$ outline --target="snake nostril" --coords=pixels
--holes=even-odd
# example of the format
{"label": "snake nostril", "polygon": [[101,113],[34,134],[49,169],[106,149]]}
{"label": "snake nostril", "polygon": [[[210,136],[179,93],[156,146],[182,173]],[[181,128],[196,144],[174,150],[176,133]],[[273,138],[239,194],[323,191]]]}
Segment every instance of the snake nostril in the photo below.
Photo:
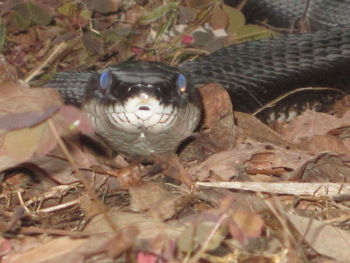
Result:
{"label": "snake nostril", "polygon": [[150,111],[151,109],[147,106],[141,106],[137,109],[139,110],[144,111]]}

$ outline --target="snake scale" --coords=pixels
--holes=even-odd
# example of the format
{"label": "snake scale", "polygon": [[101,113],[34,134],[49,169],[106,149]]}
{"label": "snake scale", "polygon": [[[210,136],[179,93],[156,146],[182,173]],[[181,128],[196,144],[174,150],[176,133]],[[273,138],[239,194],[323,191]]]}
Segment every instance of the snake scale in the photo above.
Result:
{"label": "snake scale", "polygon": [[[301,87],[329,87],[338,88],[346,92],[350,82],[350,20],[349,16],[350,0],[252,0],[248,0],[243,9],[248,20],[258,20],[267,19],[270,25],[289,28],[305,13],[314,32],[284,35],[269,39],[259,40],[225,47],[210,54],[182,64],[176,68],[153,62],[127,62],[94,72],[66,72],[60,73],[44,86],[55,88],[60,92],[66,102],[80,106],[86,111],[96,128],[96,133],[114,150],[132,156],[145,156],[173,152],[184,139],[191,135],[201,119],[201,102],[195,87],[210,82],[218,82],[228,90],[236,110],[251,113],[285,93]],[[334,92],[313,90],[309,90],[294,96],[285,103],[262,113],[260,117],[266,120],[284,118],[307,107],[323,110],[325,106],[334,100]],[[234,5],[240,2],[233,0],[224,2]]]}

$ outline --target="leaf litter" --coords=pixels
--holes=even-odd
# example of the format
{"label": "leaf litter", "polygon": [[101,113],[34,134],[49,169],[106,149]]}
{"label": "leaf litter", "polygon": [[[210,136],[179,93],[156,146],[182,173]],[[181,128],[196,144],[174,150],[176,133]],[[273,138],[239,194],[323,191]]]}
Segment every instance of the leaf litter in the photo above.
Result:
{"label": "leaf litter", "polygon": [[226,45],[278,34],[262,26],[247,24],[239,8],[233,8],[216,1],[138,1],[132,2],[115,0],[71,2],[72,1],[3,1],[0,21],[0,94],[0,161],[2,188],[0,208],[2,236],[0,240],[1,262],[259,262],[347,262],[349,255],[348,219],[349,135],[349,111],[338,105],[338,115],[308,111],[289,122],[275,124],[273,130],[252,115],[233,112],[231,102],[226,92],[216,84],[209,84],[200,89],[205,110],[203,125],[188,144],[183,146],[178,156],[154,158],[153,164],[144,164],[110,152],[103,143],[93,138],[93,130],[84,113],[74,107],[62,105],[57,92],[41,88],[29,88],[18,80],[31,81],[31,87],[39,86],[57,71],[98,69],[130,58],[161,61],[174,64]]}

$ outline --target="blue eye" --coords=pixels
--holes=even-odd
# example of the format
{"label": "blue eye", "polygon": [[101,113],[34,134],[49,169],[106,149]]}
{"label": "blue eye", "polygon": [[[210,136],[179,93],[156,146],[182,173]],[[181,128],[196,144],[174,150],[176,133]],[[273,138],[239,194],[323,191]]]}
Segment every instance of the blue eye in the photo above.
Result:
{"label": "blue eye", "polygon": [[100,85],[102,89],[107,89],[110,85],[112,80],[111,76],[109,72],[103,72],[100,76]]}
{"label": "blue eye", "polygon": [[187,88],[187,83],[186,78],[183,74],[179,74],[177,80],[177,86],[181,92],[185,92]]}

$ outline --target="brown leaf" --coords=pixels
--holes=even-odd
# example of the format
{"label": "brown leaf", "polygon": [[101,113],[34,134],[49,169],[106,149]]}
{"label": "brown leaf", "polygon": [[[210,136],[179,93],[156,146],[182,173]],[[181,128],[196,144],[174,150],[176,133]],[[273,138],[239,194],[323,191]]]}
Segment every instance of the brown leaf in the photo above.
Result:
{"label": "brown leaf", "polygon": [[285,215],[293,225],[293,226],[299,233],[302,238],[318,253],[334,259],[338,261],[348,262],[350,255],[349,245],[350,241],[350,235],[348,231],[329,225],[321,221],[310,218],[303,217],[289,213],[285,213]]}
{"label": "brown leaf", "polygon": [[83,0],[83,2],[85,2],[90,10],[93,10],[102,13],[110,13],[118,11],[119,8],[121,3],[121,0]]}
{"label": "brown leaf", "polygon": [[327,133],[332,130],[340,127],[349,126],[350,111],[348,111],[340,118],[324,113],[312,111],[308,110],[301,115],[289,122],[281,125],[277,128],[277,132],[278,132],[285,138],[289,141],[296,143],[301,142],[301,138],[311,137],[317,135],[323,135]]}
{"label": "brown leaf", "polygon": [[159,185],[160,184],[150,183],[144,183],[141,185],[132,187],[131,186],[129,190],[131,195],[131,203],[130,207],[132,210],[137,212],[142,211],[148,210],[155,206],[160,202],[169,196],[170,193],[164,188]]}
{"label": "brown leaf", "polygon": [[84,45],[86,48],[89,54],[94,55],[101,55],[103,51],[103,43],[101,38],[96,35],[92,33],[85,33],[82,38]]}
{"label": "brown leaf", "polygon": [[248,238],[256,238],[260,236],[262,232],[262,228],[264,227],[264,222],[262,218],[258,215],[251,212],[245,211],[236,211],[232,216],[231,221],[229,221],[229,227],[231,235],[235,238],[243,245],[247,244]]}
{"label": "brown leaf", "polygon": [[214,83],[210,83],[203,86],[198,89],[202,98],[202,102],[204,111],[204,115],[203,125],[208,128],[212,128],[222,119],[227,116],[233,116],[232,103],[229,95],[227,91],[219,84]]}
{"label": "brown leaf", "polygon": [[137,236],[139,232],[136,226],[130,226],[123,229],[116,234],[116,235],[101,246],[101,251],[107,250],[107,253],[110,257],[115,258],[132,247],[133,246]]}
{"label": "brown leaf", "polygon": [[[131,226],[136,226],[139,231],[138,241],[135,242],[137,248],[137,245],[143,245],[140,247],[144,248],[144,242],[140,243],[140,241],[153,240],[160,236],[163,236],[163,240],[162,242],[163,246],[169,244],[168,242],[172,241],[177,238],[184,229],[184,227],[182,224],[176,225],[178,224],[166,224],[159,220],[158,219],[150,218],[144,215],[135,213],[127,213],[118,211],[118,209],[113,209],[107,214],[116,226],[118,230],[122,230],[127,228]],[[106,221],[103,215],[98,215],[89,222],[84,230],[87,233],[91,232],[96,233],[112,233],[110,226]]]}
{"label": "brown leaf", "polygon": [[5,135],[4,142],[3,146],[6,153],[20,162],[23,162],[28,160],[35,155],[39,156],[44,155],[51,151],[55,146],[57,142],[56,141],[47,122],[39,124],[33,127],[20,129],[9,132]]}
{"label": "brown leaf", "polygon": [[200,133],[181,153],[181,158],[185,160],[203,160],[212,154],[233,148],[236,137],[236,125],[235,127],[231,100],[227,91],[218,84],[213,83],[202,86],[198,89],[202,98],[203,110],[204,114],[203,119],[202,128],[208,128]]}
{"label": "brown leaf", "polygon": [[220,5],[216,5],[213,10],[212,13],[211,17],[210,22],[209,22],[213,29],[213,30],[224,29],[227,27],[229,21],[228,16],[223,10]]}
{"label": "brown leaf", "polygon": [[264,169],[270,169],[283,167],[289,170],[294,170],[301,167],[304,163],[313,158],[313,156],[304,152],[295,150],[293,151],[289,150],[273,145],[260,143],[253,141],[250,142],[246,140],[246,144],[238,144],[233,151],[226,151],[212,155],[207,160],[196,166],[190,168],[188,172],[195,178],[201,181],[207,180],[210,175],[216,179],[214,180],[227,181],[239,173],[237,172],[244,168],[249,169],[256,166],[260,163],[254,163],[254,156],[263,157],[267,158],[269,162],[262,162]]}
{"label": "brown leaf", "polygon": [[307,149],[315,153],[324,152],[326,151],[345,155],[349,158],[350,158],[350,148],[348,148],[340,138],[334,136],[326,135],[315,135],[309,140],[304,141],[306,142],[302,142],[302,145]]}
{"label": "brown leaf", "polygon": [[324,182],[345,183],[350,182],[350,168],[348,164],[348,159],[343,156],[343,157],[332,154],[327,153],[323,153],[315,158],[316,159],[308,161],[301,169],[300,179],[304,182]]}
{"label": "brown leaf", "polygon": [[[6,133],[2,140],[1,149],[3,153],[10,156],[18,162],[23,162],[28,160],[35,155],[43,155],[49,152],[55,147],[56,143],[47,122],[42,122],[47,118],[53,114],[61,103],[60,98],[57,91],[48,89],[30,89],[17,84],[13,82],[4,82],[0,84],[0,117],[7,121],[3,127],[10,128],[24,127],[26,128],[14,130]],[[11,127],[10,123],[13,116],[13,123]],[[30,127],[26,127],[27,123]],[[41,124],[35,125],[37,123]]]}
{"label": "brown leaf", "polygon": [[250,114],[239,112],[235,112],[235,116],[237,120],[237,124],[242,130],[244,134],[255,140],[259,141],[270,142],[277,145],[292,148],[296,146],[292,144],[280,135],[258,119]]}
{"label": "brown leaf", "polygon": [[[206,219],[201,218],[198,222],[189,224],[184,230],[181,234],[177,240],[177,244],[179,249],[184,252],[189,253],[201,246],[206,245],[206,249],[211,250],[218,248],[221,243],[225,238],[227,234],[227,228],[224,224],[215,231],[219,218],[217,217],[212,220],[208,218]],[[207,243],[208,239],[210,241]]]}
{"label": "brown leaf", "polygon": [[7,262],[30,263],[39,263],[48,262],[50,263],[63,262],[63,261],[68,263],[79,262],[75,260],[79,259],[78,258],[82,259],[82,255],[76,254],[76,250],[82,246],[86,243],[86,239],[72,239],[68,237],[62,237],[58,238],[44,242],[43,244],[39,244],[35,247],[26,251],[21,251],[7,257]]}
{"label": "brown leaf", "polygon": [[45,111],[48,108],[54,105],[61,105],[62,103],[60,96],[57,91],[53,89],[35,88],[28,88],[18,84],[14,82],[7,81],[0,83],[0,117],[12,113],[35,112]]}

